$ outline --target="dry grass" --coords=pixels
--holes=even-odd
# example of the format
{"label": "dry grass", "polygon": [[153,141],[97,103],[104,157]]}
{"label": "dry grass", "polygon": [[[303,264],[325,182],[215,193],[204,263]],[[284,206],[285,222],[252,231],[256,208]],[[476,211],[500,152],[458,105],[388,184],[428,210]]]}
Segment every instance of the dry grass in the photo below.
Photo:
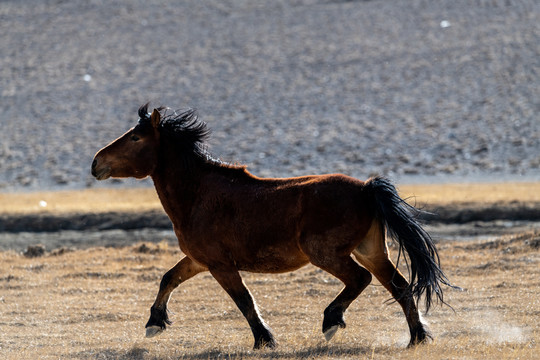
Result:
{"label": "dry grass", "polygon": [[394,303],[384,304],[390,295],[375,282],[354,302],[346,314],[348,325],[327,345],[320,331],[323,310],[342,287],[337,280],[311,266],[292,273],[278,275],[244,274],[244,278],[258,302],[265,318],[275,331],[279,345],[277,350],[251,351],[252,337],[246,322],[226,294],[208,274],[201,274],[182,285],[173,295],[170,306],[174,323],[160,338],[144,339],[144,326],[162,274],[178,260],[181,254],[165,244],[138,246],[118,249],[100,248],[55,253],[32,259],[10,252],[0,253],[0,308],[2,312],[0,323],[0,353],[3,359],[62,358],[93,359],[173,359],[254,358],[298,359],[307,358],[334,359],[392,359],[397,358],[422,359],[535,359],[538,354],[540,307],[538,292],[540,281],[539,233],[530,233],[488,242],[444,243],[440,245],[441,257],[448,275],[453,282],[463,287],[465,291],[447,290],[446,298],[456,312],[447,307],[435,307],[426,318],[437,339],[431,344],[407,350],[408,330],[399,306]]}
{"label": "dry grass", "polygon": [[[61,358],[96,359],[176,359],[251,358],[392,359],[396,358],[463,359],[489,358],[506,359],[535,359],[539,351],[540,331],[540,302],[538,295],[540,272],[539,233],[530,233],[489,242],[444,242],[439,245],[443,265],[452,282],[464,288],[462,292],[448,289],[446,297],[456,312],[447,307],[435,308],[426,318],[436,338],[432,344],[406,350],[408,339],[407,326],[399,306],[395,303],[385,304],[390,295],[375,281],[352,305],[345,316],[349,324],[327,345],[320,331],[323,310],[341,288],[339,281],[311,266],[292,273],[279,275],[243,274],[260,306],[264,317],[274,329],[279,345],[277,350],[251,351],[252,337],[249,328],[232,301],[208,274],[202,274],[183,284],[173,295],[170,306],[174,323],[160,338],[144,339],[144,327],[161,277],[181,256],[180,251],[163,244],[114,249],[108,248],[58,252],[30,259],[11,252],[0,252],[0,354],[2,359]],[[22,194],[0,194],[0,213],[23,214],[39,212],[57,212],[143,211],[161,208],[153,189],[132,189],[126,190],[92,189],[75,192],[70,191]],[[417,203],[442,204],[520,202],[540,203],[540,184],[511,184],[427,185],[401,186],[402,197],[415,195]],[[48,206],[40,206],[40,201],[45,201]]]}
{"label": "dry grass", "polygon": [[141,211],[161,209],[161,205],[157,196],[156,191],[152,188],[113,189],[103,188],[97,188],[95,189],[89,189],[73,191],[60,191],[40,192],[18,193],[0,193],[0,214],[25,214],[41,212],[64,213],[70,213],[75,212],[90,213],[116,211]]}
{"label": "dry grass", "polygon": [[425,204],[438,204],[442,205],[453,204],[473,203],[478,204],[494,204],[516,202],[527,203],[525,202],[540,203],[540,183],[463,183],[461,184],[436,184],[404,185],[399,187],[401,191],[401,195],[405,197],[415,196],[417,202]]}
{"label": "dry grass", "polygon": [[[24,214],[40,212],[68,213],[73,212],[86,213],[117,211],[141,211],[161,209],[155,190],[151,188],[117,189],[98,188],[75,191],[41,192],[23,193],[0,193],[0,214]],[[399,191],[404,198],[413,197],[415,202],[419,204],[435,204],[440,205],[468,203],[491,204],[518,202],[540,203],[540,183],[473,183],[469,184],[439,184],[417,185],[399,185]]]}

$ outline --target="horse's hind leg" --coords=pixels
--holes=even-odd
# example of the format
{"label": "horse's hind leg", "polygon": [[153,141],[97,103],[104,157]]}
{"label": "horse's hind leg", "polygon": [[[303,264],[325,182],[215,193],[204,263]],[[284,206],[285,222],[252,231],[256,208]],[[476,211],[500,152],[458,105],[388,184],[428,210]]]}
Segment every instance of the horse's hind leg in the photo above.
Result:
{"label": "horse's hind leg", "polygon": [[410,332],[411,337],[409,346],[415,345],[426,341],[431,335],[422,321],[421,317],[414,300],[412,294],[408,289],[409,283],[390,260],[382,260],[378,263],[374,264],[374,268],[370,270],[384,287],[391,293],[393,297],[401,306],[406,317]]}
{"label": "horse's hind leg", "polygon": [[250,293],[239,274],[238,270],[234,269],[211,269],[210,272],[218,282],[234,301],[250,325],[255,340],[254,349],[264,348],[262,347],[274,348],[276,344],[274,337],[270,329],[264,322],[259,313],[256,305]]}
{"label": "horse's hind leg", "polygon": [[167,304],[173,290],[185,281],[197,274],[208,269],[198,264],[187,257],[184,257],[172,268],[163,276],[160,284],[160,288],[155,301],[151,309],[151,314],[146,326],[146,337],[152,337],[157,335],[165,330],[166,326],[171,324],[171,322],[168,318],[167,309]]}
{"label": "horse's hind leg", "polygon": [[368,233],[362,242],[353,252],[353,254],[359,262],[369,270],[392,295],[395,300],[400,304],[405,314],[411,335],[410,346],[426,341],[431,336],[425,325],[421,322],[421,317],[416,305],[409,287],[409,283],[401,273],[395,266],[389,257],[385,240],[384,230],[378,222],[374,221]]}
{"label": "horse's hind leg", "polygon": [[365,269],[360,266],[347,254],[330,256],[331,249],[325,249],[325,254],[321,256],[317,256],[314,254],[308,255],[312,264],[326,271],[341,280],[346,285],[335,299],[328,305],[324,312],[324,316],[322,330],[327,342],[331,339],[339,328],[345,328],[346,324],[343,318],[344,313],[348,307],[370,283],[372,278],[371,274]]}

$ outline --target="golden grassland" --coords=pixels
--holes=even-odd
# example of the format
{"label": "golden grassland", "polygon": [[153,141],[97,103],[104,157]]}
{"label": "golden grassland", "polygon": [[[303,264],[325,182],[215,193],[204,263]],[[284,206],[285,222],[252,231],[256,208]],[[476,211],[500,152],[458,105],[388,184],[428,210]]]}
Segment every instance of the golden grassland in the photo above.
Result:
{"label": "golden grassland", "polygon": [[[323,310],[343,286],[338,280],[310,265],[291,274],[242,274],[260,307],[263,316],[274,330],[279,346],[276,350],[252,351],[252,335],[246,322],[232,301],[209,274],[201,274],[185,283],[174,293],[169,306],[174,324],[160,338],[144,339],[144,327],[162,275],[180,259],[180,251],[166,243],[137,245],[123,248],[93,248],[86,250],[59,249],[32,259],[11,251],[0,252],[0,359],[212,359],[216,358],[321,359],[479,359],[536,359],[540,349],[540,300],[538,296],[540,285],[540,232],[531,232],[479,241],[457,242],[443,241],[438,245],[444,269],[452,282],[465,290],[447,289],[445,298],[452,307],[436,307],[425,317],[436,338],[432,343],[407,350],[408,330],[402,311],[396,303],[388,302],[389,294],[375,280],[350,307],[346,314],[347,328],[340,331],[330,343],[325,342],[321,330]],[[58,213],[155,210],[161,208],[153,189],[91,189],[82,191],[70,191],[0,194],[0,214]],[[400,185],[402,197],[414,196],[418,204],[458,204],[540,203],[540,183],[500,183],[493,184]]]}
{"label": "golden grassland", "polygon": [[[26,193],[0,193],[0,214],[24,214],[40,212],[68,213],[75,212],[144,211],[162,209],[154,188],[135,188],[125,189],[95,188],[75,191],[30,192]],[[479,183],[443,184],[399,185],[400,195],[405,198],[412,198],[416,204],[435,204],[439,205],[475,203],[480,204],[493,204],[517,202],[540,203],[540,182],[527,183],[523,182],[515,182],[511,183]]]}
{"label": "golden grassland", "polygon": [[144,327],[161,277],[181,256],[180,251],[164,243],[136,245],[123,248],[94,248],[86,250],[58,250],[36,258],[28,258],[13,252],[0,252],[0,354],[3,359],[216,359],[303,359],[307,358],[330,359],[536,359],[540,350],[540,299],[537,292],[540,287],[540,233],[531,232],[488,241],[440,243],[439,247],[443,266],[452,282],[462,287],[463,291],[447,288],[445,298],[452,307],[435,307],[425,317],[436,338],[432,343],[407,350],[408,330],[401,309],[396,303],[388,302],[389,294],[375,280],[350,307],[346,314],[347,328],[340,331],[331,342],[326,343],[320,330],[323,310],[343,286],[338,280],[310,265],[295,272],[276,275],[244,273],[244,278],[260,307],[263,316],[275,332],[279,345],[276,350],[252,351],[252,335],[246,322],[231,300],[208,273],[200,274],[180,286],[174,293],[169,305],[174,324],[158,338],[144,338]]}

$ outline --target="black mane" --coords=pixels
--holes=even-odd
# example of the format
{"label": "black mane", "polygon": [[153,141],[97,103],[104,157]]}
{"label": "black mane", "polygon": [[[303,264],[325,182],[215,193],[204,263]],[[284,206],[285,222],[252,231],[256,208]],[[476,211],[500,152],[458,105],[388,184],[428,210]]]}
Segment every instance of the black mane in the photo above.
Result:
{"label": "black mane", "polygon": [[200,120],[195,109],[177,110],[169,113],[170,109],[166,108],[160,111],[162,115],[159,127],[161,134],[173,139],[183,146],[194,149],[202,146],[210,133],[206,123]]}
{"label": "black mane", "polygon": [[149,103],[147,103],[143,105],[138,109],[139,121],[139,122],[143,122],[150,121],[150,113],[148,113],[148,111]]}
{"label": "black mane", "polygon": [[[161,118],[159,125],[159,130],[162,141],[167,142],[169,146],[176,155],[182,157],[183,162],[187,167],[195,160],[202,160],[203,162],[226,167],[234,167],[234,166],[212,157],[207,150],[205,143],[210,134],[210,130],[205,122],[200,120],[196,109],[190,108],[182,110],[172,110],[167,107],[160,107],[156,109],[160,112]],[[151,114],[148,111],[149,104],[147,103],[139,108],[138,112],[139,118],[139,124],[143,126],[150,124],[150,118]]]}

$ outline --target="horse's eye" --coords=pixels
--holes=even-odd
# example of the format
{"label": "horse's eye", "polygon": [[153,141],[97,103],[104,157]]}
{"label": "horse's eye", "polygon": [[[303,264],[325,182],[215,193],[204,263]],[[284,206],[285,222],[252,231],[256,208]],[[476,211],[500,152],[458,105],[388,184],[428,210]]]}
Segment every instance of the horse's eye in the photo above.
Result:
{"label": "horse's eye", "polygon": [[133,134],[131,136],[131,140],[134,141],[138,141],[139,139],[139,137]]}

